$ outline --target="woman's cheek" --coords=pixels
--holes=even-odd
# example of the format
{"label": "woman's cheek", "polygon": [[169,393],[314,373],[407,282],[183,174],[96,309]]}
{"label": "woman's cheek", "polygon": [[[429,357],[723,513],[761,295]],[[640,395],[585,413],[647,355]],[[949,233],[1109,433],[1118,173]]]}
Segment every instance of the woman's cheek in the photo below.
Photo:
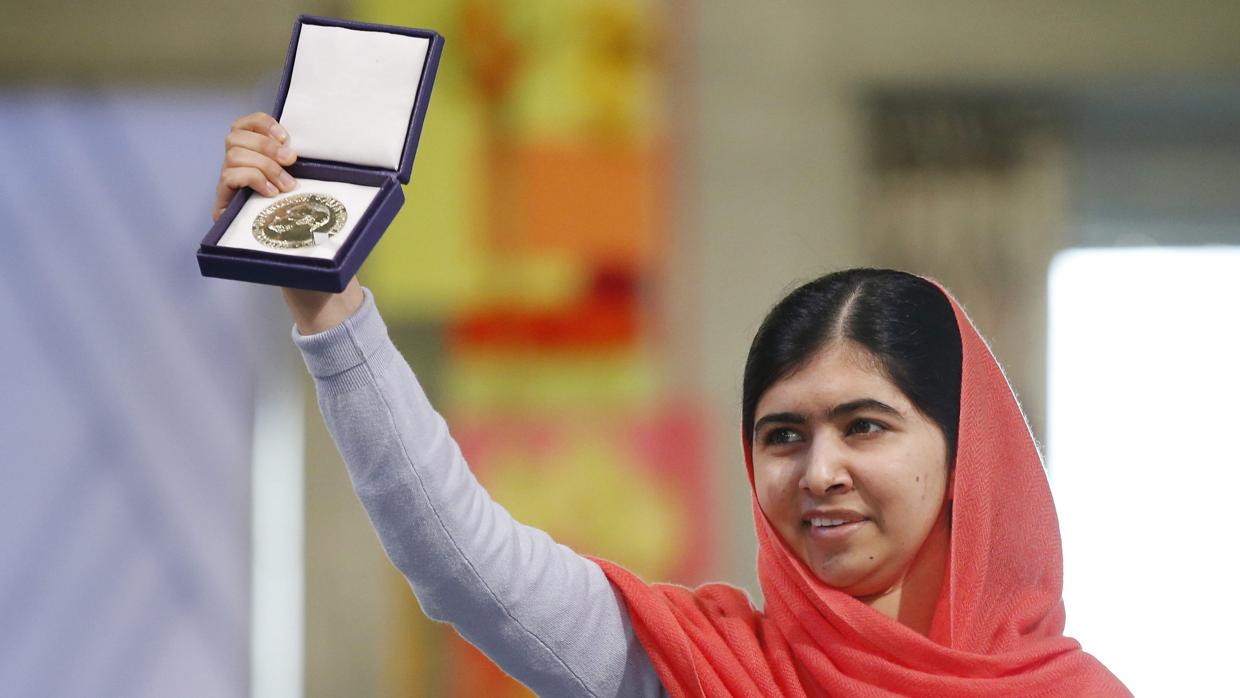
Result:
{"label": "woman's cheek", "polygon": [[780,499],[778,495],[780,488],[776,480],[768,470],[757,484],[757,493],[760,505],[765,513],[773,518],[778,512]]}
{"label": "woman's cheek", "polygon": [[755,458],[754,465],[754,489],[760,505],[763,511],[767,511],[769,504],[769,493],[768,495],[770,475],[769,470],[764,462],[760,461]]}
{"label": "woman's cheek", "polygon": [[788,507],[789,484],[787,480],[787,468],[779,468],[777,464],[765,463],[761,469],[755,466],[755,487],[760,506],[769,519],[778,523],[783,517]]}

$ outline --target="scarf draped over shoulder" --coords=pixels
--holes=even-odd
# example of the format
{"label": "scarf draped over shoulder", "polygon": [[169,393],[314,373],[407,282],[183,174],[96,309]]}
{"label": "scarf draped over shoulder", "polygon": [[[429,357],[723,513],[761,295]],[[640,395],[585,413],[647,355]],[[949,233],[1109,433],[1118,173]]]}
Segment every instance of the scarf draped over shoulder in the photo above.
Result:
{"label": "scarf draped over shoulder", "polygon": [[[615,563],[597,560],[626,603],[637,635],[671,697],[760,696],[1129,696],[1123,684],[1074,640],[1063,635],[1062,558],[1059,527],[1043,465],[1021,409],[993,355],[957,302],[944,290],[954,310],[962,341],[962,384],[949,562],[928,638],[818,580],[786,546],[751,496],[758,541],[758,571],[766,610],[756,611],[743,591],[725,584],[708,584],[693,590],[670,584],[648,584]],[[749,480],[753,491],[753,463],[747,435],[742,434]]]}

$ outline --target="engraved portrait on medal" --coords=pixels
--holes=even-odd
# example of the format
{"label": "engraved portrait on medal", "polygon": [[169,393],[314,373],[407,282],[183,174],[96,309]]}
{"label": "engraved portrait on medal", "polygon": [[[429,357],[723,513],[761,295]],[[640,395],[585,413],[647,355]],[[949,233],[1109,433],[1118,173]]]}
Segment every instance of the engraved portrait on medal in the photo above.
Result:
{"label": "engraved portrait on medal", "polygon": [[286,249],[306,247],[316,244],[315,234],[331,236],[342,229],[347,219],[347,212],[343,204],[334,197],[323,194],[308,193],[289,196],[268,206],[255,218],[252,229],[255,239],[265,246],[278,249]]}

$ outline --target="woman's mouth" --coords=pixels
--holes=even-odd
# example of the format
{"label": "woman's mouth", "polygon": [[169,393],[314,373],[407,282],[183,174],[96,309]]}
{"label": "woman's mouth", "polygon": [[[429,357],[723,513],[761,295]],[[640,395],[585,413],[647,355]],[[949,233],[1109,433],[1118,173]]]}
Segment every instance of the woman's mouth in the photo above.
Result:
{"label": "woman's mouth", "polygon": [[802,522],[803,528],[807,529],[807,533],[812,539],[821,540],[837,540],[848,536],[868,523],[868,519],[844,519],[824,517],[813,517]]}

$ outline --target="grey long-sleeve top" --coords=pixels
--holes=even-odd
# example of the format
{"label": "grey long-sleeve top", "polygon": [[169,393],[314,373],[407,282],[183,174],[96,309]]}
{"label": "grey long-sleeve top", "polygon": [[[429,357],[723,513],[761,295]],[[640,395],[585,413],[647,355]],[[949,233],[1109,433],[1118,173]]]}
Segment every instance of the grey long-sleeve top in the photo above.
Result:
{"label": "grey long-sleeve top", "polygon": [[635,636],[625,604],[597,565],[553,541],[545,532],[516,522],[504,508],[493,501],[471,473],[441,416],[432,408],[409,366],[391,342],[368,289],[363,304],[351,318],[331,330],[308,336],[292,334],[315,381],[322,415],[346,463],[351,481],[391,561],[407,578],[424,612],[433,619],[447,622],[506,671],[542,696],[666,696],[649,657]]}

